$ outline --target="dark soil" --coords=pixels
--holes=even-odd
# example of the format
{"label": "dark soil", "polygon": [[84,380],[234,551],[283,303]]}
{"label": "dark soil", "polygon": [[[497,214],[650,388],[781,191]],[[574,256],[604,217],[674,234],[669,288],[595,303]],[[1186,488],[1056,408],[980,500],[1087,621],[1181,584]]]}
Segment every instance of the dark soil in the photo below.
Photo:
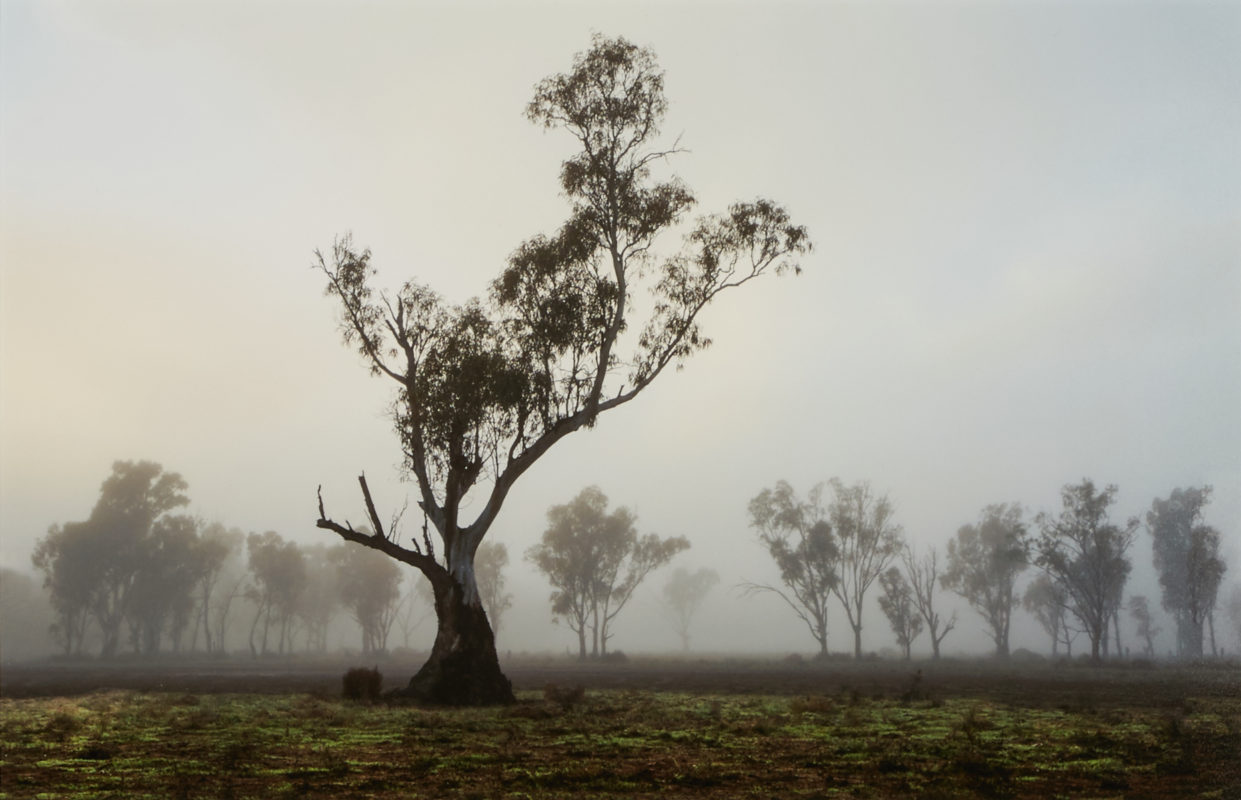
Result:
{"label": "dark soil", "polygon": [[[635,658],[623,663],[581,662],[564,658],[513,657],[502,664],[516,691],[540,690],[549,683],[595,690],[608,689],[735,694],[818,695],[854,694],[867,699],[896,698],[912,694],[925,698],[978,698],[1016,706],[1079,709],[1141,706],[1153,710],[1175,710],[1190,696],[1203,699],[1241,696],[1241,666],[1224,664],[1194,667],[1149,664],[1094,667],[1076,664],[1012,663],[949,660],[916,662],[835,660],[826,662],[736,658],[694,659]],[[280,660],[57,661],[6,665],[0,672],[0,696],[13,698],[71,696],[107,689],[197,693],[340,694],[342,675],[353,666],[379,666],[386,690],[404,686],[422,660],[416,655],[362,664],[342,658],[299,658]]]}

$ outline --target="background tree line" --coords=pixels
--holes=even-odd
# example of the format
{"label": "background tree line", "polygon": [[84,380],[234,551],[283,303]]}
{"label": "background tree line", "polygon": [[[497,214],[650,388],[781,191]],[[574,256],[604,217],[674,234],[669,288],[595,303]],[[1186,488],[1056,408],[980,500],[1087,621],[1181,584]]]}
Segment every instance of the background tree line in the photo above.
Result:
{"label": "background tree line", "polygon": [[[1109,514],[1118,489],[1113,484],[1100,489],[1089,479],[1062,487],[1059,513],[1039,513],[1028,523],[1023,506],[1012,502],[984,507],[977,522],[964,524],[947,544],[943,570],[935,546],[920,554],[906,541],[888,496],[875,494],[867,481],[849,486],[835,479],[813,487],[804,500],[783,480],[749,501],[750,523],[780,572],[780,585],[747,583],[749,593],[774,593],[806,624],[823,657],[828,653],[828,612],[833,600],[842,607],[852,630],[854,657],[862,657],[861,636],[865,595],[877,584],[879,605],[907,659],[914,641],[925,629],[929,634],[933,658],[939,658],[942,639],[959,624],[955,613],[946,619],[937,606],[937,585],[962,597],[977,614],[994,643],[996,656],[1008,657],[1013,612],[1024,605],[1050,636],[1054,656],[1063,643],[1068,656],[1077,635],[1086,634],[1092,662],[1124,653],[1120,630],[1121,611],[1128,609],[1146,657],[1154,656],[1153,638],[1158,632],[1146,596],[1123,596],[1132,567],[1129,551],[1143,523],[1138,517],[1115,523]],[[1162,593],[1162,605],[1176,624],[1178,657],[1201,658],[1209,641],[1211,655],[1217,655],[1214,619],[1226,566],[1220,554],[1220,532],[1203,520],[1211,488],[1175,489],[1167,499],[1155,499],[1145,517]],[[1019,595],[1019,579],[1032,566],[1040,572]],[[1240,599],[1229,602],[1238,607],[1232,615],[1241,621]]]}
{"label": "background tree line", "polygon": [[[202,652],[219,655],[243,633],[247,650],[253,656],[327,650],[329,625],[344,614],[356,625],[360,650],[366,654],[386,652],[394,628],[401,630],[406,647],[412,630],[430,610],[429,591],[415,577],[378,552],[351,544],[303,546],[272,531],[258,534],[203,521],[183,511],[189,502],[185,479],[151,461],[118,461],[101,487],[97,503],[86,520],[53,525],[37,545],[31,561],[41,575],[51,608],[50,630],[64,656],[83,656],[95,647],[104,659],[128,652],[149,657],[160,653]],[[480,587],[488,599],[493,620],[499,621],[510,600],[503,592],[502,569],[508,558],[504,545],[486,545],[480,553]],[[4,576],[8,596],[32,594],[17,572]]]}
{"label": "background tree line", "polygon": [[[783,481],[750,500],[750,522],[780,572],[779,584],[746,584],[747,590],[778,594],[806,625],[822,655],[828,652],[828,609],[838,604],[849,624],[854,655],[860,657],[864,617],[877,605],[907,659],[916,641],[927,641],[935,659],[946,636],[962,624],[956,612],[944,613],[945,591],[964,599],[1001,658],[1008,655],[1012,620],[1023,608],[1046,631],[1053,655],[1070,655],[1083,638],[1094,661],[1131,652],[1151,658],[1162,627],[1150,597],[1125,592],[1132,568],[1131,547],[1143,530],[1149,535],[1165,613],[1175,635],[1175,656],[1191,659],[1217,653],[1216,610],[1241,625],[1241,588],[1226,600],[1219,595],[1227,568],[1220,553],[1221,533],[1205,521],[1210,487],[1178,489],[1152,502],[1143,519],[1113,520],[1116,486],[1097,487],[1090,479],[1062,487],[1060,511],[1030,515],[1019,503],[990,504],[941,547],[913,548],[895,519],[894,503],[865,482],[849,485],[834,479],[801,498]],[[62,653],[70,656],[240,651],[255,656],[327,651],[329,626],[347,618],[349,644],[366,654],[386,652],[395,633],[405,647],[434,602],[424,582],[375,550],[350,544],[304,546],[271,532],[249,534],[186,514],[188,487],[182,477],[152,462],[116,462],[87,520],[52,525],[31,558],[44,581],[42,594],[28,577],[7,569],[0,572],[0,609],[7,620],[44,617]],[[687,538],[639,534],[636,516],[623,506],[611,510],[601,489],[589,486],[568,503],[548,508],[548,529],[525,556],[551,583],[551,615],[575,633],[579,658],[608,656],[620,613],[646,578],[690,546]],[[667,578],[658,597],[662,613],[688,651],[692,619],[719,578],[712,570],[681,568]],[[480,595],[497,633],[513,600],[505,590],[508,553],[504,545],[487,542],[475,556]],[[7,625],[6,646],[22,637]],[[1121,623],[1126,615],[1129,640],[1122,642]]]}

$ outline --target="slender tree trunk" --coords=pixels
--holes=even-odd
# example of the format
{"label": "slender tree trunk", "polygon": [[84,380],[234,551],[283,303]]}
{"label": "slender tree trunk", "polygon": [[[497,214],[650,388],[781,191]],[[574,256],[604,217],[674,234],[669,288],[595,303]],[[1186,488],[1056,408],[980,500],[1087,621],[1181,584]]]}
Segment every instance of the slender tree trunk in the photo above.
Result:
{"label": "slender tree trunk", "polygon": [[1209,632],[1212,657],[1218,657],[1219,653],[1218,652],[1214,627],[1214,614],[1212,609],[1207,615],[1207,623]]}
{"label": "slender tree trunk", "polygon": [[253,658],[257,659],[259,654],[255,644],[255,634],[264,610],[261,604],[257,609],[249,634],[248,642],[250,651]]}
{"label": "slender tree trunk", "polygon": [[855,651],[854,649],[855,660],[860,660],[862,656],[861,634],[862,628],[861,624],[857,624],[853,626]]}
{"label": "slender tree trunk", "polygon": [[218,609],[216,621],[217,626],[216,631],[216,646],[217,652],[223,655],[227,653],[227,624],[229,613],[233,599],[237,596],[235,592],[228,596],[222,608]]}
{"label": "slender tree trunk", "polygon": [[591,656],[597,658],[600,653],[600,644],[599,617],[597,608],[593,611],[592,632],[592,645]]}
{"label": "slender tree trunk", "polygon": [[1117,658],[1121,657],[1124,653],[1122,646],[1120,627],[1119,609],[1113,611],[1113,627],[1115,639]]}

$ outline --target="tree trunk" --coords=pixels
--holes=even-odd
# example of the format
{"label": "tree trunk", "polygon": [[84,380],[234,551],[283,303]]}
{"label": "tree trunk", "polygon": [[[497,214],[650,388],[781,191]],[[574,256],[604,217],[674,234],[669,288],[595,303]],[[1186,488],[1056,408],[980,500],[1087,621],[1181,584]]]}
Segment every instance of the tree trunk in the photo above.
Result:
{"label": "tree trunk", "polygon": [[[458,580],[445,573],[433,581],[438,627],[437,634],[430,657],[405,688],[392,694],[399,698],[408,698],[417,702],[438,705],[469,706],[508,704],[515,702],[511,683],[500,670],[493,633],[476,592],[467,592]],[[473,595],[473,602],[466,602],[467,593]]]}
{"label": "tree trunk", "polygon": [[1189,650],[1188,657],[1195,659],[1202,659],[1204,655],[1203,617],[1191,614],[1188,617],[1189,622],[1188,639]]}
{"label": "tree trunk", "polygon": [[861,632],[862,628],[860,624],[853,626],[855,645],[855,660],[860,660],[862,657]]}
{"label": "tree trunk", "polygon": [[1116,650],[1116,656],[1118,659],[1124,656],[1124,651],[1122,645],[1120,626],[1119,610],[1114,610],[1112,617],[1112,627],[1115,640]]}
{"label": "tree trunk", "polygon": [[592,633],[592,643],[591,658],[597,658],[600,652],[599,619],[597,607],[593,612]]}

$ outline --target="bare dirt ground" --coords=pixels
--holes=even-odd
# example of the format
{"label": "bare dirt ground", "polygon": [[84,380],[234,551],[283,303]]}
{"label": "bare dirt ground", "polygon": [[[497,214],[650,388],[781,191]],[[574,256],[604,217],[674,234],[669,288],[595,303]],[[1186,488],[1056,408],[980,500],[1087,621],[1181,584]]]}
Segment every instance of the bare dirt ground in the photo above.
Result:
{"label": "bare dirt ground", "polygon": [[[514,657],[503,664],[516,690],[541,690],[549,683],[566,687],[721,694],[826,695],[851,694],[866,698],[897,697],[913,689],[932,697],[985,699],[1017,706],[1042,707],[1141,707],[1174,710],[1189,696],[1205,699],[1241,697],[1241,667],[1235,664],[1194,667],[1159,665],[1089,667],[1065,664],[943,660],[936,662],[864,661],[792,662],[755,658],[668,659],[638,657],[624,663],[582,662],[561,657]],[[324,696],[339,695],[344,670],[362,663],[356,658],[297,658],[284,660],[203,660],[42,662],[6,665],[0,672],[0,696],[13,698],[79,695],[105,689],[199,693],[308,693]],[[422,661],[417,655],[378,661],[386,689],[401,687]]]}

